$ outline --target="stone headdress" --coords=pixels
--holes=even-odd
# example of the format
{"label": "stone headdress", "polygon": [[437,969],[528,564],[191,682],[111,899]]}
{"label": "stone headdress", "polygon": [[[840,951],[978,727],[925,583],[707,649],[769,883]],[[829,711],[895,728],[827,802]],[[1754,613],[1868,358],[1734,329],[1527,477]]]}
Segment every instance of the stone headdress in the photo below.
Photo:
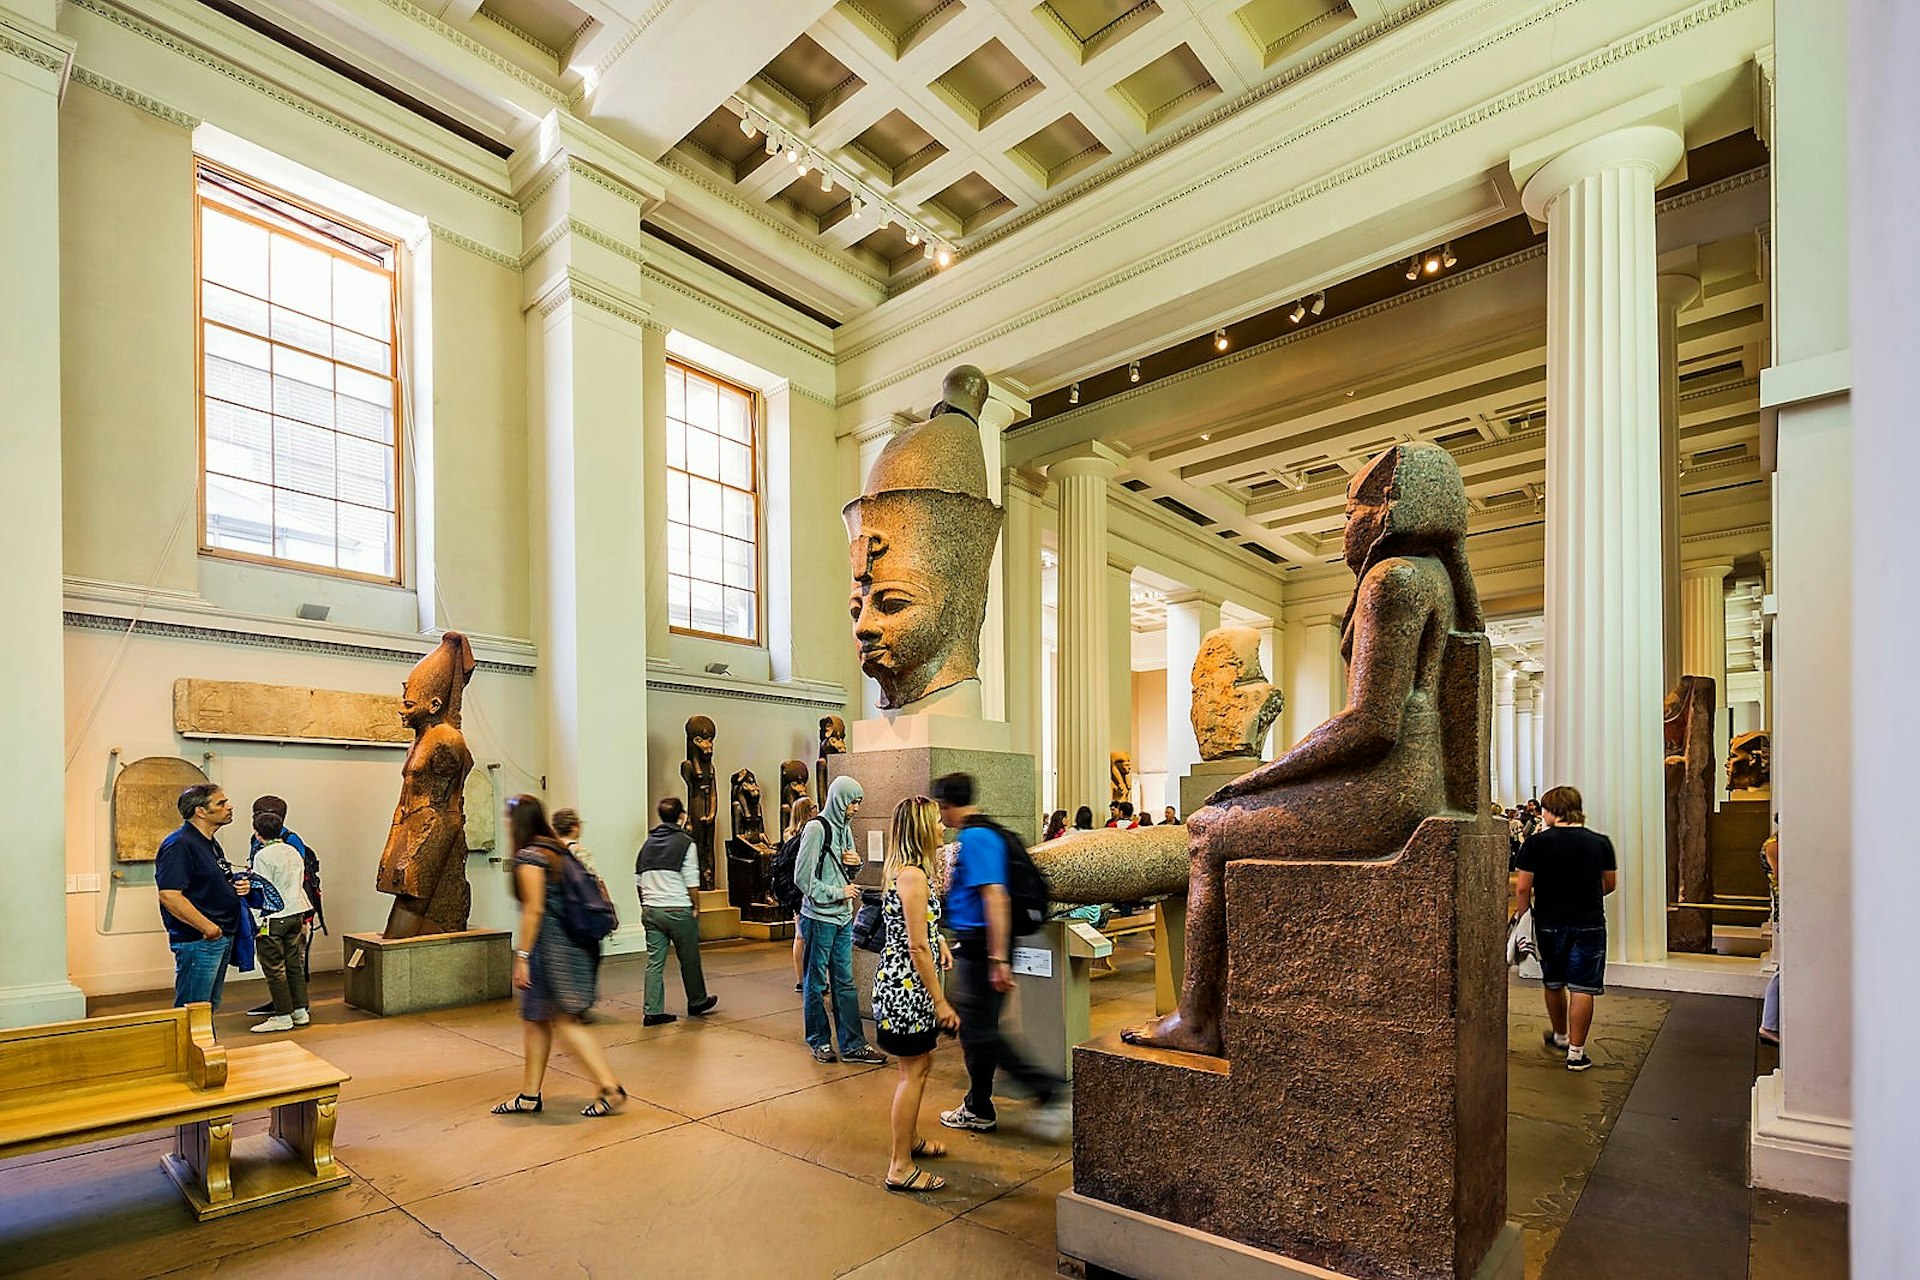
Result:
{"label": "stone headdress", "polygon": [[1483,632],[1484,621],[1465,548],[1469,508],[1458,466],[1444,448],[1427,442],[1411,442],[1386,450],[1355,475],[1348,492],[1364,506],[1384,510],[1379,532],[1355,569],[1356,588],[1343,620],[1341,654],[1350,661],[1352,656],[1354,615],[1359,599],[1359,584],[1374,565],[1389,557],[1430,556],[1442,561],[1453,586],[1456,631]]}
{"label": "stone headdress", "polygon": [[455,728],[460,728],[464,689],[477,665],[469,639],[457,630],[442,633],[439,646],[421,659],[409,673],[406,683],[409,693],[418,704],[436,695],[442,699],[442,721]]}

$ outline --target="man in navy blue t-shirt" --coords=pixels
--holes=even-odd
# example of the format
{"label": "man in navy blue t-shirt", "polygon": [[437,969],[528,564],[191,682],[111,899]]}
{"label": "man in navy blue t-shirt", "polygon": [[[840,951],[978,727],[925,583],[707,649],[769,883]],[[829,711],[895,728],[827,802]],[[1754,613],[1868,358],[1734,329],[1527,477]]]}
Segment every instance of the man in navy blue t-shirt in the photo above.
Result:
{"label": "man in navy blue t-shirt", "polygon": [[155,875],[163,921],[176,964],[175,1007],[202,1001],[219,1008],[227,966],[245,911],[241,896],[249,888],[243,878],[237,887],[214,833],[233,819],[232,804],[220,788],[207,782],[184,789],[177,802],[184,824],[163,841],[156,856]]}
{"label": "man in navy blue t-shirt", "polygon": [[974,780],[967,774],[949,774],[934,783],[943,825],[958,832],[958,847],[949,881],[944,919],[955,935],[953,984],[949,997],[961,1020],[959,1035],[969,1076],[969,1091],[960,1105],[939,1117],[945,1127],[985,1132],[998,1128],[992,1096],[996,1072],[1004,1068],[1039,1104],[1029,1122],[1029,1132],[1056,1140],[1063,1136],[1069,1118],[1064,1102],[1064,1082],[1026,1061],[1007,1041],[998,1027],[1005,996],[1014,986],[1011,964],[1011,899],[1008,887],[1006,839],[993,824],[973,807]]}

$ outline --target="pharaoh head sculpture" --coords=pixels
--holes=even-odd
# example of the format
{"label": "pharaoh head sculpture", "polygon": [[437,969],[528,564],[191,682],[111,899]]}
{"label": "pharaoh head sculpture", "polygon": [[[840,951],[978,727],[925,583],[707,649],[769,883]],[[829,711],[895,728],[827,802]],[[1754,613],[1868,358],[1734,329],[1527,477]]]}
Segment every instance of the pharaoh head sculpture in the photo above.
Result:
{"label": "pharaoh head sculpture", "polygon": [[1258,757],[1272,722],[1285,705],[1281,691],[1266,680],[1260,661],[1260,632],[1248,627],[1221,627],[1207,634],[1190,670],[1193,692],[1190,715],[1202,761]]}
{"label": "pharaoh head sculpture", "polygon": [[989,498],[978,420],[987,396],[987,378],[978,368],[962,365],[946,376],[943,400],[930,419],[893,437],[873,465],[863,494],[842,509],[849,535],[853,587],[850,606],[863,671],[880,685],[882,709],[899,709],[978,675],[979,637],[985,614],[990,564],[1003,513]]}
{"label": "pharaoh head sculpture", "polygon": [[470,642],[461,632],[447,631],[442,634],[439,646],[420,660],[410,672],[403,685],[401,719],[417,732],[435,723],[445,723],[457,729],[461,726],[461,708],[464,689],[476,666]]}
{"label": "pharaoh head sculpture", "polygon": [[[1456,463],[1443,447],[1425,442],[1412,442],[1385,450],[1354,476],[1348,487],[1345,560],[1360,581],[1375,564],[1388,557],[1432,556],[1443,563],[1454,588],[1455,630],[1474,633],[1485,629],[1478,594],[1465,552],[1468,512],[1464,486]],[[1343,623],[1342,655],[1352,662],[1353,620],[1360,590],[1358,582]]]}

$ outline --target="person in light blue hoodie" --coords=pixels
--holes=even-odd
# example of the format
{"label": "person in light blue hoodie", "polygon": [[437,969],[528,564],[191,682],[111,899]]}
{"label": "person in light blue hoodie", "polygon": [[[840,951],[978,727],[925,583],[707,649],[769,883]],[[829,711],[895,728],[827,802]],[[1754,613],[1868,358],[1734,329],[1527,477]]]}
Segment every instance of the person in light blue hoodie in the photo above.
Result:
{"label": "person in light blue hoodie", "polygon": [[[851,882],[847,857],[855,851],[850,819],[864,796],[859,782],[842,776],[830,784],[822,813],[804,826],[794,868],[794,881],[801,894],[801,925],[804,941],[803,1015],[806,1039],[816,1061],[884,1065],[888,1059],[867,1044],[859,1011],[852,964],[853,907],[861,900],[861,889]],[[832,1022],[838,1026],[839,1055],[836,1059],[825,996],[832,993]]]}

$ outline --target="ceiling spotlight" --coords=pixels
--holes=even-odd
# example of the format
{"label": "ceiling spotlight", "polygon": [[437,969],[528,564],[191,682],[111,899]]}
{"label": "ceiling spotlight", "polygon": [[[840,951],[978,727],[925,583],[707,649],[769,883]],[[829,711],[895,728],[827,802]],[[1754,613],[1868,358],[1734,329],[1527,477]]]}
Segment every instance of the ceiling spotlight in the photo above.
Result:
{"label": "ceiling spotlight", "polygon": [[1227,351],[1229,343],[1225,328],[1217,328],[1214,333],[1213,338],[1214,345],[1216,350],[1222,352]]}
{"label": "ceiling spotlight", "polygon": [[936,251],[934,258],[937,268],[944,269],[951,265],[953,259],[951,250],[943,245]]}
{"label": "ceiling spotlight", "polygon": [[1457,259],[1451,250],[1450,241],[1441,248],[1441,266],[1451,270],[1457,263]]}
{"label": "ceiling spotlight", "polygon": [[797,176],[803,178],[810,172],[812,165],[810,155],[800,159],[796,164]]}
{"label": "ceiling spotlight", "polygon": [[1442,266],[1440,254],[1437,250],[1428,252],[1424,260],[1423,267],[1425,274],[1430,275],[1436,274],[1440,271]]}
{"label": "ceiling spotlight", "polygon": [[790,163],[799,164],[801,152],[797,143],[789,142],[785,151],[785,159]]}
{"label": "ceiling spotlight", "polygon": [[758,131],[751,115],[743,115],[740,120],[739,125],[742,133],[749,138],[754,137]]}
{"label": "ceiling spotlight", "polygon": [[1133,383],[1139,383],[1141,375],[1140,363],[1137,359],[1130,362],[1129,367],[1129,380]]}
{"label": "ceiling spotlight", "polygon": [[860,218],[865,213],[867,206],[858,194],[850,196],[851,216],[856,219]]}
{"label": "ceiling spotlight", "polygon": [[1076,382],[1069,387],[1069,405],[1077,405],[1080,401],[1081,392],[1080,383]]}
{"label": "ceiling spotlight", "polygon": [[1298,324],[1304,319],[1307,312],[1307,304],[1303,299],[1295,303],[1288,313],[1288,318],[1291,323]]}
{"label": "ceiling spotlight", "polygon": [[781,148],[778,139],[770,132],[766,135],[764,145],[765,151],[768,156],[772,156],[778,154]]}
{"label": "ceiling spotlight", "polygon": [[830,172],[823,168],[821,171],[820,184],[823,193],[831,193],[833,186],[833,182]]}
{"label": "ceiling spotlight", "polygon": [[892,212],[888,209],[882,206],[878,220],[878,229],[884,230],[893,225],[894,219]]}
{"label": "ceiling spotlight", "polygon": [[921,236],[917,230],[909,230],[906,237],[907,243],[911,246],[918,246],[921,242]]}
{"label": "ceiling spotlight", "polygon": [[1421,267],[1420,258],[1416,255],[1409,259],[1405,274],[1405,278],[1409,281],[1416,281],[1420,278]]}
{"label": "ceiling spotlight", "polygon": [[1312,315],[1317,316],[1321,315],[1324,311],[1326,303],[1326,295],[1324,290],[1315,294],[1309,310]]}
{"label": "ceiling spotlight", "polygon": [[1210,441],[1211,437],[1210,433],[1201,433],[1200,438],[1204,443]]}

